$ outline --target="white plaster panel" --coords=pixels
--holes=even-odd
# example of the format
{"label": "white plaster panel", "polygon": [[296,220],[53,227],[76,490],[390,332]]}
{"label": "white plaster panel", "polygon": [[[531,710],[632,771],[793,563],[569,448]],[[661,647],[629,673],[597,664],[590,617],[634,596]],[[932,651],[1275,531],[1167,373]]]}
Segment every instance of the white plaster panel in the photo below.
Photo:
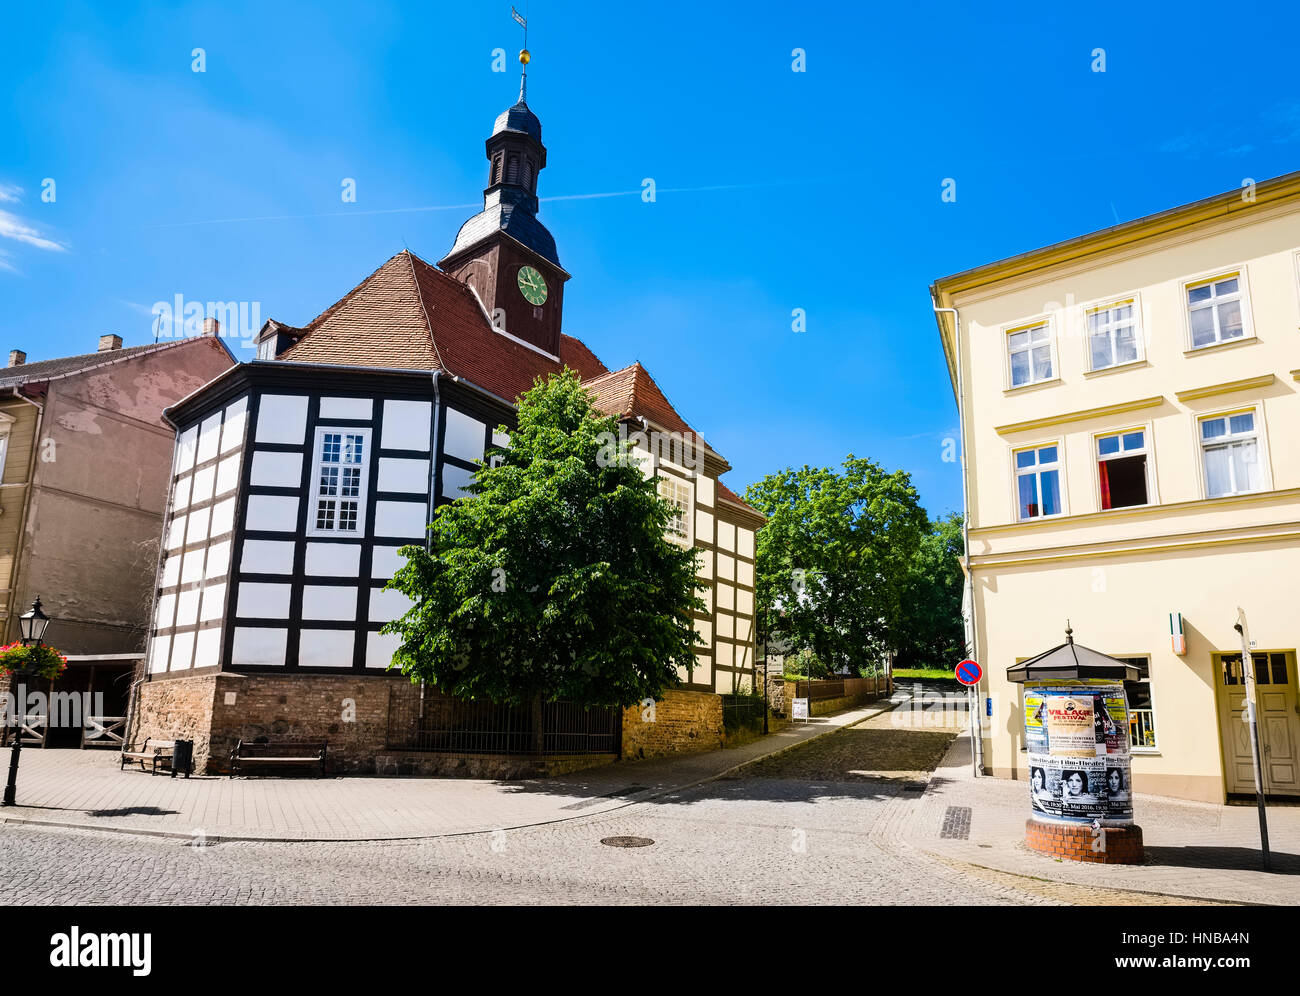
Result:
{"label": "white plaster panel", "polygon": [[207,560],[204,569],[204,579],[220,578],[228,573],[230,562],[231,544],[228,540],[214,543],[208,547]]}
{"label": "white plaster panel", "polygon": [[174,517],[170,525],[167,541],[167,550],[176,550],[180,548],[184,545],[184,538],[187,521],[187,515],[183,514]]}
{"label": "white plaster panel", "polygon": [[348,621],[355,620],[357,613],[357,589],[353,587],[345,587],[314,585],[305,585],[303,591],[302,618],[307,619],[337,621]]}
{"label": "white plaster panel", "polygon": [[297,488],[301,486],[301,479],[303,455],[299,453],[287,453],[255,450],[249,484],[256,486]]}
{"label": "white plaster panel", "polygon": [[716,587],[718,608],[733,611],[735,608],[735,589],[730,585],[718,583]]}
{"label": "white plaster panel", "polygon": [[735,656],[736,666],[743,668],[747,668],[751,667],[751,653],[752,649],[751,644],[747,643],[738,644],[735,649]]}
{"label": "white plaster panel", "polygon": [[212,508],[212,513],[210,529],[210,537],[216,538],[229,533],[233,530],[235,506],[235,498],[231,497],[215,504]]}
{"label": "white plaster panel", "polygon": [[414,603],[410,598],[400,591],[380,589],[371,589],[369,605],[369,622],[388,622],[401,617],[411,608]]}
{"label": "white plaster panel", "polygon": [[189,669],[191,665],[194,639],[194,632],[176,633],[172,639],[172,650],[169,670],[174,671]]}
{"label": "white plaster panel", "polygon": [[384,457],[379,459],[378,491],[410,492],[428,495],[430,483],[430,461],[421,459],[408,459]]}
{"label": "white plaster panel", "polygon": [[510,442],[510,437],[508,433],[502,433],[494,429],[492,433],[492,445],[500,447],[508,447]]}
{"label": "white plaster panel", "polygon": [[738,615],[747,616],[752,616],[754,611],[754,597],[752,592],[741,590],[736,592],[736,610]]}
{"label": "white plaster panel", "polygon": [[178,592],[177,601],[176,626],[191,626],[197,623],[199,603],[201,591],[195,587]]}
{"label": "white plaster panel", "polygon": [[208,537],[208,529],[212,511],[211,507],[204,507],[192,511],[189,516],[186,534],[186,546],[205,541]]}
{"label": "white plaster panel", "polygon": [[400,646],[402,641],[400,634],[383,634],[372,632],[367,635],[366,660],[366,667],[371,668],[387,668],[391,662],[393,655]]}
{"label": "white plaster panel", "polygon": [[178,434],[176,446],[176,472],[181,473],[189,470],[194,466],[198,435],[199,430],[198,426],[192,426]]}
{"label": "white plaster panel", "polygon": [[743,528],[739,526],[737,537],[737,551],[740,556],[754,559],[754,548],[755,534],[753,530]]}
{"label": "white plaster panel", "polygon": [[715,503],[715,483],[713,479],[701,474],[696,479],[696,503],[712,507]]}
{"label": "white plaster panel", "polygon": [[202,503],[212,498],[216,471],[215,465],[197,471],[192,477],[193,487],[191,499],[192,504]]}
{"label": "white plaster panel", "polygon": [[207,586],[204,590],[200,613],[200,622],[207,622],[223,618],[225,606],[224,605],[227,585],[222,583]]}
{"label": "white plaster panel", "polygon": [[189,474],[177,480],[174,487],[172,503],[172,511],[181,511],[189,506],[193,478]]}
{"label": "white plaster panel", "polygon": [[734,646],[726,642],[719,642],[715,650],[716,662],[719,667],[726,667],[733,666],[734,660]]}
{"label": "white plaster panel", "polygon": [[473,478],[473,472],[448,464],[443,464],[441,471],[442,484],[441,491],[443,497],[451,499],[462,497],[468,493],[465,488]]}
{"label": "white plaster panel", "polygon": [[306,548],[305,573],[314,576],[339,577],[356,577],[359,573],[361,548],[358,544],[330,543],[307,543]]}
{"label": "white plaster panel", "polygon": [[252,495],[248,497],[245,524],[247,529],[287,532],[296,532],[299,501],[298,497],[259,495]]}
{"label": "white plaster panel", "polygon": [[714,607],[714,588],[712,583],[697,587],[697,593],[705,605],[705,612],[712,614]]}
{"label": "white plaster panel", "polygon": [[199,631],[196,636],[193,665],[194,668],[213,667],[219,663],[220,633],[220,628],[216,627]]}
{"label": "white plaster panel", "polygon": [[412,539],[423,539],[426,532],[427,505],[421,502],[378,501],[376,505],[375,536],[408,537]]}
{"label": "white plaster panel", "polygon": [[717,545],[723,550],[734,553],[736,540],[736,527],[730,523],[719,521],[717,527]]}
{"label": "white plaster panel", "polygon": [[701,550],[695,549],[697,570],[696,571],[697,576],[701,578],[712,579],[714,575],[714,555],[712,551]]}
{"label": "white plaster panel", "polygon": [[713,542],[713,518],[712,514],[697,509],[695,518],[696,524],[696,530],[695,535],[696,539],[702,542]]}
{"label": "white plaster panel", "polygon": [[308,399],[303,396],[265,394],[260,398],[255,439],[259,442],[303,445],[305,440]]}
{"label": "white plaster panel", "polygon": [[289,613],[291,585],[278,583],[244,582],[239,585],[236,615],[248,618],[287,618]]}
{"label": "white plaster panel", "polygon": [[321,397],[320,402],[319,414],[320,418],[343,419],[358,421],[371,421],[373,417],[373,400],[368,398],[355,398]]}
{"label": "white plaster panel", "polygon": [[384,417],[381,444],[382,449],[403,449],[429,452],[430,434],[431,406],[430,402],[389,400],[384,402]]}
{"label": "white plaster panel", "polygon": [[736,567],[737,572],[736,579],[738,583],[753,587],[754,583],[754,565],[747,561],[738,561]]}
{"label": "white plaster panel", "polygon": [[373,547],[371,577],[375,579],[390,580],[401,567],[405,566],[407,559],[398,553],[399,547],[387,546],[377,546]]}
{"label": "white plaster panel", "polygon": [[201,463],[213,459],[218,455],[219,449],[222,415],[219,411],[204,419],[201,424],[198,438],[196,462]]}
{"label": "white plaster panel", "polygon": [[176,597],[174,593],[160,595],[157,603],[155,615],[155,628],[160,630],[171,628],[174,624],[174,617]]}
{"label": "white plaster panel", "polygon": [[717,630],[718,636],[729,639],[734,638],[735,632],[735,621],[734,616],[729,613],[719,612],[716,615]]}
{"label": "white plaster panel", "polygon": [[303,629],[300,636],[299,651],[299,665],[305,667],[332,667],[349,668],[354,664],[354,633],[349,630],[335,630]]}
{"label": "white plaster panel", "polygon": [[161,587],[165,588],[169,587],[173,587],[179,583],[180,569],[182,560],[181,556],[173,554],[166,557],[163,564],[161,580]]}
{"label": "white plaster panel", "polygon": [[712,625],[708,620],[694,619],[694,628],[699,637],[701,642],[707,647],[711,647],[713,640]]}
{"label": "white plaster panel", "polygon": [[291,541],[275,541],[246,539],[243,545],[240,569],[242,573],[273,574],[291,575],[293,571],[294,548],[295,544]]}
{"label": "white plaster panel", "polygon": [[240,455],[236,454],[219,461],[217,469],[214,495],[224,495],[235,490],[239,482]]}
{"label": "white plaster panel", "polygon": [[284,665],[287,643],[287,628],[267,628],[237,627],[234,631],[232,645],[231,666],[236,667],[243,665]]}
{"label": "white plaster panel", "polygon": [[446,423],[443,447],[443,452],[468,461],[482,460],[484,452],[484,441],[487,427],[484,423],[452,408],[445,408]]}
{"label": "white plaster panel", "polygon": [[717,576],[719,580],[735,581],[735,561],[733,557],[722,553],[717,554]]}
{"label": "white plaster panel", "polygon": [[167,670],[170,651],[171,636],[157,636],[151,640],[149,663],[150,673],[161,673]]}
{"label": "white plaster panel", "polygon": [[242,445],[244,432],[247,420],[248,399],[244,397],[237,400],[225,408],[225,416],[221,440],[221,453],[229,453]]}
{"label": "white plaster panel", "polygon": [[200,547],[199,549],[190,551],[184,554],[183,563],[180,574],[180,584],[191,584],[202,580],[204,574],[205,548]]}

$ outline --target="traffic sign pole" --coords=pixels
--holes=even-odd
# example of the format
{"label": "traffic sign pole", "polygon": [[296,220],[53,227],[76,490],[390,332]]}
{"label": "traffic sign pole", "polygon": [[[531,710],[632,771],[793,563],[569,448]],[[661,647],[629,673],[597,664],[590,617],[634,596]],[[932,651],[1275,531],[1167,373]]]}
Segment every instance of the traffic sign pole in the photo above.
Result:
{"label": "traffic sign pole", "polygon": [[971,746],[972,775],[978,778],[981,774],[978,758],[982,741],[982,725],[980,714],[977,689],[983,673],[982,668],[977,662],[971,659],[960,661],[954,671],[955,676],[960,683],[967,686],[968,692],[969,731]]}

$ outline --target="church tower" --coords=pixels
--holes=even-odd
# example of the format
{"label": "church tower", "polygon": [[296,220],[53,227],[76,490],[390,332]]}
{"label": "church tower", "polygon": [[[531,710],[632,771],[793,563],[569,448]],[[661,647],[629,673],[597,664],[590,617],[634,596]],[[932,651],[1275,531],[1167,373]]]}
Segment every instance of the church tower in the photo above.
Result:
{"label": "church tower", "polygon": [[553,356],[558,356],[561,327],[563,284],[570,276],[560,267],[554,239],[537,217],[538,207],[537,187],[539,174],[546,164],[546,149],[541,140],[541,123],[526,103],[526,67],[531,58],[526,48],[519,55],[524,67],[518,101],[499,116],[485,145],[489,168],[483,211],[464,222],[449,253],[438,263],[441,269],[472,288],[499,329]]}

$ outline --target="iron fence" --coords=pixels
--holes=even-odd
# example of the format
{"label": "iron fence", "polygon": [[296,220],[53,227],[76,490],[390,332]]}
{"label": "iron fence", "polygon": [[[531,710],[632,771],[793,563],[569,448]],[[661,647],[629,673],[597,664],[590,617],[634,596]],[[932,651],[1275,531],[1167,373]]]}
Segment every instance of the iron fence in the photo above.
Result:
{"label": "iron fence", "polygon": [[816,679],[818,680],[796,682],[796,698],[807,698],[816,701],[846,697],[845,682],[841,679]]}
{"label": "iron fence", "polygon": [[439,753],[541,756],[617,754],[620,746],[621,714],[619,708],[586,707],[570,702],[536,702],[519,705],[469,701],[448,696],[429,686],[401,683],[390,687],[388,749]]}
{"label": "iron fence", "polygon": [[719,695],[722,701],[724,728],[729,731],[755,725],[761,726],[764,716],[765,704],[761,695],[739,693]]}

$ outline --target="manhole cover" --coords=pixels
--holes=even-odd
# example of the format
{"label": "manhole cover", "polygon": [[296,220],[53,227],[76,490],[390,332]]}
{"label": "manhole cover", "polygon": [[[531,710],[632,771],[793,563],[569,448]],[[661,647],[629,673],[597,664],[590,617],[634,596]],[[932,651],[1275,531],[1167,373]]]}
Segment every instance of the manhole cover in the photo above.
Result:
{"label": "manhole cover", "polygon": [[633,836],[613,836],[601,839],[601,843],[608,846],[616,847],[629,848],[650,846],[655,842],[649,838]]}

